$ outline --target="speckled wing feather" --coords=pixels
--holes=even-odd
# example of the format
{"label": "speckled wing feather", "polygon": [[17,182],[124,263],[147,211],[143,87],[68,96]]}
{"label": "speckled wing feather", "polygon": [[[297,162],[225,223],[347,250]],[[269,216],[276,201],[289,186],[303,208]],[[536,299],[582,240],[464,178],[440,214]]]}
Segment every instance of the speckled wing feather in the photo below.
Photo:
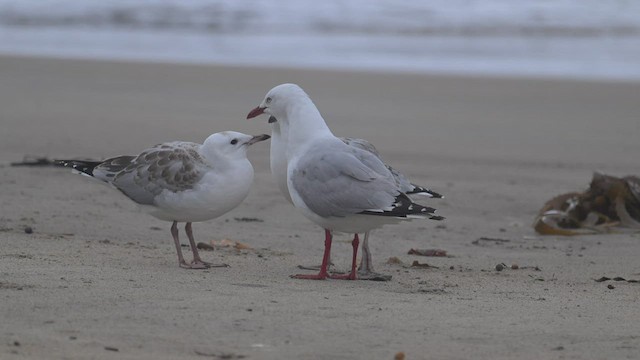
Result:
{"label": "speckled wing feather", "polygon": [[93,176],[106,182],[110,183],[134,201],[141,204],[148,205],[154,204],[155,197],[164,191],[177,192],[192,189],[210,167],[198,153],[199,144],[184,142],[170,142],[157,145],[144,151],[136,157],[124,156],[107,159],[93,169]]}

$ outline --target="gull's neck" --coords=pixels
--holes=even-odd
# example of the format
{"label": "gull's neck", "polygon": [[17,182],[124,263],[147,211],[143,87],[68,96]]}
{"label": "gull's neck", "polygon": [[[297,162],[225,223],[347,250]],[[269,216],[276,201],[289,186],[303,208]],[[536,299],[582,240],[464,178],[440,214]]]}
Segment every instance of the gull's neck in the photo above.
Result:
{"label": "gull's neck", "polygon": [[274,171],[273,167],[275,162],[279,161],[281,159],[286,162],[286,151],[288,135],[288,131],[283,131],[280,120],[271,124],[270,124],[272,131],[271,130],[270,153],[270,159],[272,167],[272,172]]}
{"label": "gull's neck", "polygon": [[281,125],[281,131],[288,144],[287,153],[291,154],[301,147],[309,143],[310,140],[322,137],[333,137],[332,133],[325,122],[317,108],[309,98],[304,97],[287,108],[286,117]]}
{"label": "gull's neck", "polygon": [[283,138],[282,130],[280,121],[277,121],[270,124],[269,124],[271,128],[272,132],[272,137],[281,138]]}
{"label": "gull's neck", "polygon": [[272,137],[270,143],[270,167],[272,175],[279,189],[285,198],[292,204],[292,200],[287,185],[287,167],[288,163],[287,158],[287,148],[288,144],[287,139],[287,131],[282,131],[281,122],[277,121],[270,124],[272,129]]}
{"label": "gull's neck", "polygon": [[271,134],[270,149],[270,159],[272,168],[272,172],[274,172],[274,165],[279,161],[284,161],[286,164],[286,159],[288,143],[288,126],[280,121],[270,124],[272,130]]}

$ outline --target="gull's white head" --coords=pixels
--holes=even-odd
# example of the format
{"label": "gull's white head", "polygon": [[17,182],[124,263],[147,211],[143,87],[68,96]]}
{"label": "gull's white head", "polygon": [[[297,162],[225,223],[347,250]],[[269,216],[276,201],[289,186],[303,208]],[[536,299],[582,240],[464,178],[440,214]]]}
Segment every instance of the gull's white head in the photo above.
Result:
{"label": "gull's white head", "polygon": [[241,158],[246,157],[246,153],[249,146],[255,143],[269,139],[269,135],[264,134],[253,136],[233,131],[225,131],[210,135],[203,144],[203,150],[208,155],[230,158]]}
{"label": "gull's white head", "polygon": [[301,87],[295,84],[287,83],[276,86],[269,91],[259,106],[255,108],[247,115],[247,120],[263,114],[270,114],[269,123],[282,119],[285,119],[289,108],[299,100],[304,99],[310,100],[308,96]]}

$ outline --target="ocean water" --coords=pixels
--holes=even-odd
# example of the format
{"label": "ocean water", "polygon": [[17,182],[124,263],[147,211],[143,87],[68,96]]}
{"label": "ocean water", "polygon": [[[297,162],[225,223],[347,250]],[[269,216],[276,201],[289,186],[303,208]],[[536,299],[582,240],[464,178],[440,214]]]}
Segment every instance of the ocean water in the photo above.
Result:
{"label": "ocean water", "polygon": [[422,1],[382,0],[219,0],[215,1],[193,0],[0,0],[0,53],[7,54],[63,57],[264,66],[486,75],[548,77],[640,81],[640,0],[444,0]]}

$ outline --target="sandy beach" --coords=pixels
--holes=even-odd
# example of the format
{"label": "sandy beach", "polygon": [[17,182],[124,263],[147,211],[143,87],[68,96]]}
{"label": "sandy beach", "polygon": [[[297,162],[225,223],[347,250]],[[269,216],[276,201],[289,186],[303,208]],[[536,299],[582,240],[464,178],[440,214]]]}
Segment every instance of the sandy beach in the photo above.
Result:
{"label": "sandy beach", "polygon": [[[410,359],[634,359],[640,354],[639,284],[622,281],[595,282],[603,276],[640,280],[640,235],[622,234],[567,237],[537,236],[530,225],[543,203],[557,194],[586,188],[595,169],[613,175],[640,175],[640,83],[629,83],[392,74],[0,57],[0,359],[393,359],[400,351]],[[291,280],[299,265],[319,264],[324,242],[321,229],[304,218],[281,196],[269,173],[269,143],[258,143],[248,151],[255,170],[255,182],[247,199],[235,210],[218,219],[193,225],[197,242],[228,239],[250,245],[249,251],[223,248],[201,253],[205,261],[228,263],[230,267],[191,271],[178,268],[168,224],[140,212],[136,205],[116,191],[64,169],[49,167],[9,167],[27,155],[55,158],[103,158],[140,152],[151,145],[172,140],[201,142],[211,133],[230,129],[252,134],[269,133],[266,118],[244,119],[271,87],[284,82],[298,82],[311,96],[336,135],[366,138],[375,144],[385,160],[417,182],[444,194],[447,198],[425,202],[447,218],[445,222],[415,221],[374,231],[371,241],[375,270],[392,276],[391,282]],[[338,235],[332,253],[335,268],[346,270],[350,260],[350,238]],[[423,257],[406,254],[412,248],[446,250],[448,257]],[[410,267],[414,261],[432,266],[427,268]],[[387,263],[394,256],[402,263]]]}

